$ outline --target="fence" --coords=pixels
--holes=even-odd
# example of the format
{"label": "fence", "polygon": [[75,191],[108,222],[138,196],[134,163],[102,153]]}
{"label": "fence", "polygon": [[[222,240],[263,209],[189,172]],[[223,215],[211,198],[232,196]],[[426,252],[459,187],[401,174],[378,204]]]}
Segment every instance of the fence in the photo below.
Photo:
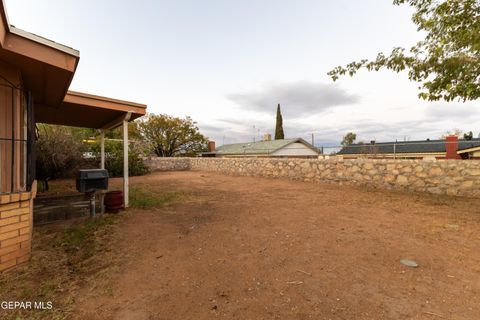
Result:
{"label": "fence", "polygon": [[224,174],[280,178],[311,182],[368,185],[373,187],[390,189],[394,188],[439,194],[466,196],[480,196],[480,160],[464,161],[446,160],[434,161],[414,160],[360,159],[343,160],[338,158],[324,159],[308,159],[256,158],[250,157],[248,158],[151,158],[146,161],[152,171],[193,170],[216,172]]}

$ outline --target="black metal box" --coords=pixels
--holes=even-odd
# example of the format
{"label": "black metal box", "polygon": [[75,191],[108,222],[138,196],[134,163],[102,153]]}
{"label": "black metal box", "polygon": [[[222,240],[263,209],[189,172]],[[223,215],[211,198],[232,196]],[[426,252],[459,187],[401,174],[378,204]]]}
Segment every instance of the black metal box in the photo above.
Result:
{"label": "black metal box", "polygon": [[83,169],[78,171],[76,182],[77,191],[85,193],[94,192],[98,190],[108,190],[108,171],[104,169]]}

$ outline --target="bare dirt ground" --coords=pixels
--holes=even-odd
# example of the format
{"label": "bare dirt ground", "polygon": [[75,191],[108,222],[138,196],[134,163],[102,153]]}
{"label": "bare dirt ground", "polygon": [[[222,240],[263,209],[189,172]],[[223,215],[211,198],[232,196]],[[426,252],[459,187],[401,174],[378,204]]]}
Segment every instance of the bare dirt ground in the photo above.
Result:
{"label": "bare dirt ground", "polygon": [[[113,278],[111,295],[91,295],[76,304],[77,314],[83,319],[390,319],[478,319],[480,315],[480,204],[479,200],[367,190],[359,188],[244,177],[231,177],[209,173],[189,172],[154,173],[145,178],[134,179],[134,183],[148,185],[154,192],[185,191],[187,198],[154,210],[139,210],[120,223],[117,233],[119,250],[129,254],[128,261]],[[414,259],[420,265],[415,270],[398,263],[403,258]]]}
{"label": "bare dirt ground", "polygon": [[[101,271],[90,268],[90,274],[76,286],[73,305],[66,318],[91,319],[399,319],[480,319],[480,200],[375,190],[346,186],[328,185],[248,177],[234,177],[202,172],[168,172],[130,179],[133,186],[157,195],[175,195],[150,209],[147,203],[142,204],[146,209],[132,208],[118,217],[116,222],[109,230],[108,250],[103,250],[94,255]],[[404,258],[416,260],[420,267],[410,268],[399,263]],[[34,247],[33,261],[37,254]]]}

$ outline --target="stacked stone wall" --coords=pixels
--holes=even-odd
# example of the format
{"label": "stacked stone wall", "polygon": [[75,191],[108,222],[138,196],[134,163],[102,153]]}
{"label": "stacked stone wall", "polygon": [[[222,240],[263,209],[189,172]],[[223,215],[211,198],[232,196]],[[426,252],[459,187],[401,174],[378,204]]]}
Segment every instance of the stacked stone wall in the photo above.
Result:
{"label": "stacked stone wall", "polygon": [[216,172],[227,174],[279,178],[286,178],[294,180],[324,183],[343,183],[374,186],[373,187],[390,189],[395,188],[423,192],[473,197],[480,196],[480,160],[442,160],[436,161],[414,160],[388,160],[364,159],[344,160],[335,158],[329,159],[286,159],[264,158],[151,158],[147,163],[152,170],[170,171],[175,170],[194,170]]}
{"label": "stacked stone wall", "polygon": [[190,158],[167,158],[155,157],[152,157],[144,159],[144,163],[148,166],[151,171],[175,171],[190,170]]}

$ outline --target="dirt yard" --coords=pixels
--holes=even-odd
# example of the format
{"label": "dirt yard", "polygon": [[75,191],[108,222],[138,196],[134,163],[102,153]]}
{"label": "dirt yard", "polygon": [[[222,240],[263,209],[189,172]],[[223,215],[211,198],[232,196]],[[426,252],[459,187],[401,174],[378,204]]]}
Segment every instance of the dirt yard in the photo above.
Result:
{"label": "dirt yard", "polygon": [[[203,172],[168,172],[130,179],[136,190],[156,197],[132,200],[135,207],[117,216],[117,221],[109,230],[108,250],[99,251],[96,257],[102,271],[91,269],[86,280],[76,284],[74,302],[67,318],[90,319],[315,319],[480,319],[480,200],[373,190],[348,186],[328,185],[248,177],[233,177]],[[400,259],[413,259],[419,264],[418,268],[410,268],[401,264]],[[34,248],[33,261],[40,252]]]}

